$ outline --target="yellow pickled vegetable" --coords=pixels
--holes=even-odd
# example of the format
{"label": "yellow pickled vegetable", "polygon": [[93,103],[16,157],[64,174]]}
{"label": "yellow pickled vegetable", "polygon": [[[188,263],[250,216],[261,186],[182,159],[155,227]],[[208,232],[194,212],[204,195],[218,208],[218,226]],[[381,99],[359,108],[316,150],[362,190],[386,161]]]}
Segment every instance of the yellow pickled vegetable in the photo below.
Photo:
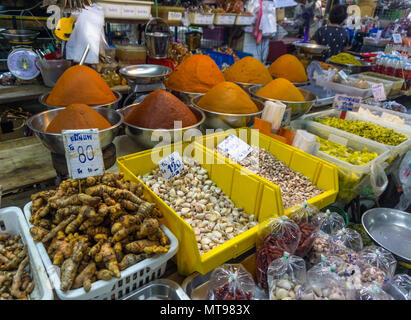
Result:
{"label": "yellow pickled vegetable", "polygon": [[346,53],[339,53],[339,54],[332,56],[329,61],[335,63],[341,64],[358,65],[362,65],[361,62],[356,59],[353,55]]}
{"label": "yellow pickled vegetable", "polygon": [[359,136],[381,143],[387,145],[396,146],[402,143],[407,140],[406,136],[391,129],[389,129],[380,125],[372,123],[359,120],[349,120],[331,117],[325,117],[323,118],[314,118],[313,120],[322,124],[336,128]]}

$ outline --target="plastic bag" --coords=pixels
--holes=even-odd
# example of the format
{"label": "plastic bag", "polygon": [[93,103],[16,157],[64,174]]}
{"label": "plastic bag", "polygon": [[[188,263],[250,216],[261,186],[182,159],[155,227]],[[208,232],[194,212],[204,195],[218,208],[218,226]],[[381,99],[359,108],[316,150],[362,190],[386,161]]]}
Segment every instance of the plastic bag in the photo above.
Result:
{"label": "plastic bag", "polygon": [[358,232],[352,229],[346,228],[338,230],[335,234],[330,237],[330,255],[336,255],[340,257],[348,263],[355,263],[357,259],[357,252],[361,251],[363,247],[363,244],[361,236]]}
{"label": "plastic bag", "polygon": [[384,192],[388,185],[388,179],[383,167],[382,166],[378,164],[373,162],[371,165],[370,180],[371,188],[374,193],[374,196],[377,198]]}
{"label": "plastic bag", "polygon": [[257,284],[264,289],[268,289],[267,276],[267,270],[272,261],[277,259],[283,256],[284,251],[293,254],[297,248],[301,236],[301,232],[297,224],[286,216],[282,216],[282,217],[271,219],[259,225],[257,241],[256,262]]}
{"label": "plastic bag", "polygon": [[386,279],[391,279],[394,275],[397,266],[397,262],[394,256],[387,250],[381,247],[375,246],[374,245],[369,247],[365,248],[359,253],[358,258],[358,263],[367,263],[380,269],[386,273]]}
{"label": "plastic bag", "polygon": [[292,146],[301,150],[307,153],[314,155],[318,152],[320,145],[317,141],[316,136],[312,134],[305,130],[299,129],[298,129],[293,140]]}
{"label": "plastic bag", "polygon": [[292,255],[285,251],[282,257],[273,261],[270,265],[267,272],[270,300],[296,300],[298,292],[301,287],[305,282],[306,278],[306,265],[304,260],[300,257]]}
{"label": "plastic bag", "polygon": [[395,209],[406,211],[407,209],[411,204],[411,151],[408,151],[405,155],[400,165],[399,170],[399,176],[402,187],[403,193],[401,194],[399,203],[396,205]]}
{"label": "plastic bag", "polygon": [[393,297],[387,293],[377,285],[368,285],[358,290],[356,297],[359,300],[393,300]]}
{"label": "plastic bag", "polygon": [[311,266],[320,263],[322,259],[322,256],[326,256],[329,255],[330,251],[330,236],[327,234],[320,232],[315,239],[314,239],[312,248],[308,255],[308,261]]}
{"label": "plastic bag", "polygon": [[317,220],[319,222],[317,222],[320,226],[320,231],[330,235],[335,233],[339,230],[345,228],[345,221],[343,217],[339,214],[335,212],[331,212],[331,211],[327,209],[325,213],[324,212],[320,212],[313,217],[313,220]]}
{"label": "plastic bag", "polygon": [[255,291],[255,284],[252,275],[240,264],[225,264],[215,269],[212,273],[208,289],[208,300],[250,300],[254,297]]}
{"label": "plastic bag", "polygon": [[295,211],[290,214],[290,217],[296,222],[300,229],[301,235],[298,246],[294,254],[302,258],[306,256],[313,246],[313,243],[318,234],[320,227],[319,220],[313,219],[319,211],[317,207],[310,205],[305,201],[303,205],[299,206]]}
{"label": "plastic bag", "polygon": [[390,282],[385,283],[383,287],[384,291],[385,291],[391,295],[394,299],[399,300],[411,300],[411,276],[410,276],[406,274],[397,274],[392,278]]}

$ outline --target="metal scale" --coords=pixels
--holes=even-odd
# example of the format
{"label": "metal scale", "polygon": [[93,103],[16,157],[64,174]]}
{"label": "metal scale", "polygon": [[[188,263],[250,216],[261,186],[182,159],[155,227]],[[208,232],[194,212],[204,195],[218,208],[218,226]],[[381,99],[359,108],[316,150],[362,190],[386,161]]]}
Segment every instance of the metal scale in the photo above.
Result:
{"label": "metal scale", "polygon": [[4,38],[12,45],[12,50],[9,54],[7,60],[7,65],[9,70],[16,78],[24,80],[31,80],[37,77],[40,73],[40,69],[36,62],[37,57],[36,53],[33,51],[32,44],[39,34],[39,32],[28,30],[3,30],[0,34]]}

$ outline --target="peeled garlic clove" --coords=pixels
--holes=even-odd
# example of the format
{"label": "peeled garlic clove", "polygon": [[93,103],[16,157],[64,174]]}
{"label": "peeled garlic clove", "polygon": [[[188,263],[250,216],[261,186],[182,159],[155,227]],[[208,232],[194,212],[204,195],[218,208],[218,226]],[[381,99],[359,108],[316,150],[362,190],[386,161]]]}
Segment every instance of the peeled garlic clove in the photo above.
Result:
{"label": "peeled garlic clove", "polygon": [[291,285],[289,281],[281,279],[282,280],[280,280],[277,282],[277,286],[283,288],[287,290],[290,290],[291,289]]}
{"label": "peeled garlic clove", "polygon": [[284,298],[288,296],[288,291],[282,288],[277,288],[276,291],[276,297],[278,300],[282,300]]}

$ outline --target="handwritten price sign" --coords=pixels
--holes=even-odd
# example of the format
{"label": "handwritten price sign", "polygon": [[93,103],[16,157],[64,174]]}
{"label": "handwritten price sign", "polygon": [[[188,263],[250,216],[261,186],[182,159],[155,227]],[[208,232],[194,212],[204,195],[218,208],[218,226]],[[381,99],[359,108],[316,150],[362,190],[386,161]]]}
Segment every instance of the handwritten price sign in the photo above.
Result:
{"label": "handwritten price sign", "polygon": [[246,143],[235,135],[230,135],[230,136],[218,145],[217,148],[228,153],[231,156],[238,161],[240,161],[244,159],[252,150],[252,148]]}
{"label": "handwritten price sign", "polygon": [[184,171],[184,168],[183,161],[179,153],[176,151],[159,161],[159,164],[158,164],[164,178],[168,181],[177,176]]}
{"label": "handwritten price sign", "polygon": [[95,176],[104,174],[104,165],[102,152],[98,133],[98,129],[88,129],[86,130],[63,130],[62,133],[69,176],[74,179],[82,179],[91,176]]}
{"label": "handwritten price sign", "polygon": [[360,109],[359,108],[362,98],[360,97],[354,97],[340,94],[336,94],[334,99],[333,106],[333,107],[342,111],[352,111],[356,112]]}

